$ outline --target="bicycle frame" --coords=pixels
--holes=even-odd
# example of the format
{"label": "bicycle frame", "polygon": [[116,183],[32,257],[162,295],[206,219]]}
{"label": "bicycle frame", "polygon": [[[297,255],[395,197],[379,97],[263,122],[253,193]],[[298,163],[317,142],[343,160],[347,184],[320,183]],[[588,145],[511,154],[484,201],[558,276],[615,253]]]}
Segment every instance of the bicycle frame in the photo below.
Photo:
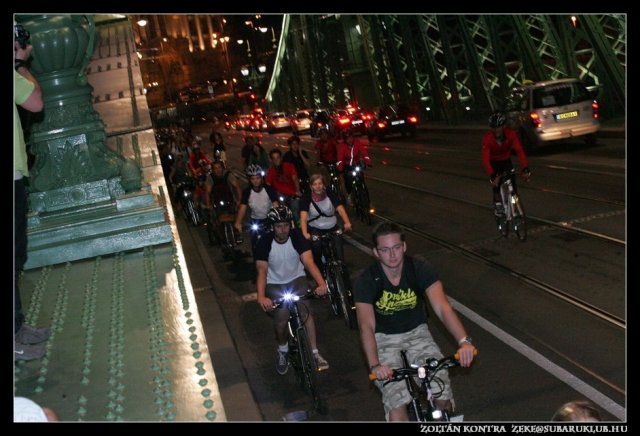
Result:
{"label": "bicycle frame", "polygon": [[311,396],[314,404],[314,408],[321,414],[326,414],[327,410],[327,406],[320,393],[319,383],[317,377],[317,367],[313,355],[309,338],[305,324],[305,320],[302,319],[300,307],[298,304],[298,300],[315,297],[312,292],[308,291],[303,297],[290,293],[285,293],[282,298],[274,301],[274,309],[283,306],[289,311],[288,327],[289,335],[289,350],[290,360],[297,374],[300,383],[303,389],[307,391]]}
{"label": "bicycle frame", "polygon": [[525,242],[527,235],[527,229],[526,216],[520,199],[514,188],[513,180],[515,176],[515,169],[509,171],[500,175],[500,194],[503,207],[503,217],[499,217],[498,224],[499,230],[504,237],[508,237],[509,226],[512,225],[517,236],[520,241]]}

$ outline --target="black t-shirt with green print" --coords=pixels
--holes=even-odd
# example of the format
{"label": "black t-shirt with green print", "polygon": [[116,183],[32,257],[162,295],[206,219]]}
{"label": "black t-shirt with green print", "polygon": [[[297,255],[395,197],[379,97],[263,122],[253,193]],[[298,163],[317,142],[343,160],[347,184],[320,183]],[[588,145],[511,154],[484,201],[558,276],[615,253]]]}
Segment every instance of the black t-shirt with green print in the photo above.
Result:
{"label": "black t-shirt with green print", "polygon": [[407,332],[427,321],[427,313],[425,305],[425,290],[438,280],[438,276],[431,264],[426,261],[415,259],[405,255],[401,279],[398,286],[391,285],[378,262],[365,270],[356,280],[354,288],[354,302],[373,304],[376,323],[376,332],[388,334],[394,334]]}

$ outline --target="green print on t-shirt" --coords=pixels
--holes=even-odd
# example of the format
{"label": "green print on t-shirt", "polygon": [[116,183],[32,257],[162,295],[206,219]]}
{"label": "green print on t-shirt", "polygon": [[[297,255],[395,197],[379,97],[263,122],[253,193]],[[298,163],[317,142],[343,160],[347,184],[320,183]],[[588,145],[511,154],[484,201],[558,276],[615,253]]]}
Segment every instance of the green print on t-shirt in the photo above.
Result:
{"label": "green print on t-shirt", "polygon": [[397,293],[393,293],[386,290],[383,290],[382,296],[375,303],[375,307],[377,312],[383,315],[391,315],[400,311],[415,308],[417,303],[417,294],[410,288],[407,290],[400,289]]}

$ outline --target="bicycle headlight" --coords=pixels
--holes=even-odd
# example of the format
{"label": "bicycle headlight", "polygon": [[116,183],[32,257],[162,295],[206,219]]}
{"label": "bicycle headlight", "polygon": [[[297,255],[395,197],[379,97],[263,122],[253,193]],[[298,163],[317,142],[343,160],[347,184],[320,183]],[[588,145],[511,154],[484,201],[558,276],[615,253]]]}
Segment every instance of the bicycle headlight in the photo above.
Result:
{"label": "bicycle headlight", "polygon": [[433,410],[432,415],[432,416],[434,420],[438,420],[442,418],[442,412],[440,410],[436,409],[437,410]]}
{"label": "bicycle headlight", "polygon": [[283,295],[283,300],[288,302],[289,301],[297,301],[301,298],[300,297],[290,292],[285,292]]}
{"label": "bicycle headlight", "polygon": [[258,231],[259,229],[259,228],[258,224],[254,223],[251,226],[251,230],[254,231]]}
{"label": "bicycle headlight", "polygon": [[419,367],[418,370],[418,378],[423,379],[426,377],[426,371],[424,367]]}

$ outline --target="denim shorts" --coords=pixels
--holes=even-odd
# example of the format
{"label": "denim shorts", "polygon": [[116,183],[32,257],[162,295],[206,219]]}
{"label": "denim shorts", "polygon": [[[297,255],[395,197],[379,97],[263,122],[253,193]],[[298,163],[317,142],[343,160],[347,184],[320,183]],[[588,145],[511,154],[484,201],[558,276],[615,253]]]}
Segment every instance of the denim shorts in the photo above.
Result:
{"label": "denim shorts", "polygon": [[[414,363],[423,364],[426,358],[434,357],[440,359],[443,355],[431,336],[426,324],[422,324],[410,331],[398,334],[375,333],[380,363],[393,369],[403,367],[400,350],[407,350],[407,357],[410,364]],[[405,406],[412,400],[408,391],[404,380],[389,383],[383,387],[383,381],[375,380],[375,385],[380,390],[387,420],[391,410]],[[438,400],[449,400],[453,403],[453,397],[448,372],[445,368],[438,372],[437,376],[444,384],[444,389]]]}

